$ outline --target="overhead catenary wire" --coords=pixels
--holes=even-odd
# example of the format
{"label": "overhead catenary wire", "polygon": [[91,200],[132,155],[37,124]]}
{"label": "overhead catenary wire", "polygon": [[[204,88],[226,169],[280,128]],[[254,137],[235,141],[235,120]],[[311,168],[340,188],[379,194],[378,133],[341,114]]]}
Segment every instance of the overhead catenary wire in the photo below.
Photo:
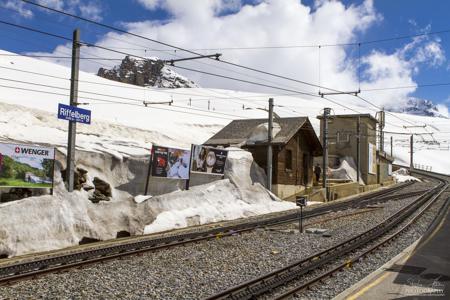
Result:
{"label": "overhead catenary wire", "polygon": [[[193,54],[198,55],[202,55],[202,54],[188,49],[173,45],[130,32],[119,28],[86,18],[73,14],[60,10],[43,5],[32,1],[26,0],[21,0],[21,1],[41,8],[68,16],[74,18],[112,30],[147,40],[156,43],[183,51]],[[334,44],[333,46],[356,45],[377,43],[378,42],[383,42],[402,39],[422,36],[434,34],[439,34],[446,33],[450,32],[450,29],[443,30],[432,32],[401,36],[368,41],[347,43],[338,44]],[[335,89],[324,87],[319,87],[314,84],[280,75],[249,67],[223,60],[219,60],[220,62],[256,72],[262,73],[268,75],[284,79],[293,81],[307,85],[314,86],[337,92],[342,92]],[[320,46],[331,46],[331,44],[324,44]]]}
{"label": "overhead catenary wire", "polygon": [[[234,63],[226,61],[220,60],[221,62],[238,67],[257,72],[297,82],[312,86],[317,86],[317,85],[303,81],[294,79],[288,77],[275,74],[249,67],[244,66]],[[55,34],[46,32],[32,28],[4,21],[0,21],[1,23],[25,29],[55,37],[64,39],[69,41],[72,39]],[[91,47],[96,47],[101,49],[118,53],[132,56],[139,57],[139,56],[127,53],[88,43],[83,42],[82,44]],[[91,22],[98,23],[98,22],[93,21],[58,10],[55,11]],[[213,76],[217,75],[209,72],[205,72],[193,69],[184,68],[184,69],[209,75]],[[238,79],[242,82],[273,88],[273,86],[270,86],[242,80]],[[353,111],[357,112],[357,111],[344,106],[329,98],[324,98],[333,103],[344,107]],[[306,93],[302,93],[295,91],[296,93],[313,96],[317,96],[315,95]],[[218,75],[218,76],[223,78],[232,79],[228,76]],[[115,30],[115,28],[111,26],[99,23],[103,26],[110,27]],[[136,34],[131,33],[121,30],[125,33],[134,35]],[[321,87],[330,90],[335,90],[327,87]],[[37,4],[30,1],[24,1],[33,4]],[[200,55],[200,54],[190,51],[188,51],[195,54]],[[153,40],[145,37],[142,37],[146,39]],[[410,120],[405,122],[412,123]],[[46,9],[48,7],[42,6]],[[155,42],[161,43],[162,42],[156,41]],[[174,66],[180,68],[184,67]],[[142,36],[137,35],[135,35],[140,37]],[[365,100],[366,102],[369,100]]]}
{"label": "overhead catenary wire", "polygon": [[[123,97],[119,96],[100,93],[79,90],[79,93],[96,95],[97,96],[101,96],[116,99],[126,100],[134,102],[143,103],[145,100],[127,97]],[[25,81],[11,79],[0,77],[0,80],[13,82],[32,85],[37,86],[55,89],[62,90],[71,90],[68,88],[60,87],[46,84],[42,84]],[[228,116],[243,118],[243,116],[212,111],[208,111],[187,107],[175,105],[170,105],[173,107],[181,108],[190,110],[201,111],[210,113],[223,115]],[[80,96],[80,98],[84,98],[93,99],[88,96]],[[98,98],[94,100],[103,100]]]}
{"label": "overhead catenary wire", "polygon": [[[112,30],[126,34],[132,35],[136,37],[143,38],[158,44],[193,54],[200,55],[193,51],[218,50],[234,50],[257,49],[268,49],[291,48],[301,48],[328,47],[357,46],[358,45],[379,43],[419,37],[423,36],[444,34],[446,33],[450,33],[450,29],[445,29],[437,31],[424,32],[415,34],[406,34],[392,37],[377,39],[363,41],[359,41],[339,43],[326,43],[303,45],[292,45],[282,46],[278,45],[272,46],[244,47],[228,47],[207,48],[189,49],[180,47],[167,43],[132,33],[113,26],[96,21],[61,10],[28,0],[20,0],[23,2],[38,7],[74,18]],[[151,51],[164,51],[164,49],[155,49]]]}
{"label": "overhead catenary wire", "polygon": [[[247,80],[238,79],[228,76],[221,75],[189,68],[178,66],[172,66],[174,67],[207,75],[214,76],[231,80],[235,80],[246,83],[250,84],[257,85],[264,87],[273,88],[286,91],[295,92],[300,94],[307,95],[314,97],[319,97],[318,95],[281,88],[249,81]],[[318,87],[318,85],[312,83],[308,83],[303,81],[290,78],[285,76],[279,75],[249,67],[244,66],[230,62],[220,60],[221,62],[238,67],[249,70],[269,75],[276,77],[301,83],[312,86]],[[43,31],[33,28],[8,22],[0,20],[0,23],[42,34],[44,34],[69,41],[73,40],[72,39],[59,35]],[[97,48],[117,53],[124,55],[138,57],[144,59],[148,59],[137,55],[130,54],[125,52],[115,50],[85,42],[80,42],[80,44],[90,47],[97,47]],[[341,104],[327,97],[320,96],[332,103],[336,104],[352,111],[359,113],[359,112],[355,110]],[[357,97],[361,99],[375,107],[381,110],[381,109],[369,101],[359,96]],[[340,92],[340,91],[329,88],[324,87],[320,86],[326,89],[335,91]],[[201,55],[197,53],[190,51],[194,54]],[[411,121],[405,121],[411,124]],[[401,118],[397,116],[395,118]],[[61,12],[65,14],[65,12]]]}
{"label": "overhead catenary wire", "polygon": [[[320,96],[314,94],[302,92],[273,86],[236,78],[228,76],[221,75],[189,68],[178,66],[172,66],[174,67],[190,71],[218,77],[226,79],[233,80],[255,85],[281,90],[292,92],[304,95],[308,95],[314,97],[320,97]],[[69,41],[72,39],[66,37],[51,33],[46,32],[36,29],[25,26],[3,21],[0,20],[0,23],[32,31],[38,33],[44,34]],[[145,59],[146,58],[119,51],[114,50],[84,42],[79,43],[88,46],[96,47],[101,49],[119,53],[121,54],[138,57]],[[343,107],[349,110],[359,113],[361,113],[353,109],[343,105],[327,97],[321,97],[331,102],[335,104]]]}

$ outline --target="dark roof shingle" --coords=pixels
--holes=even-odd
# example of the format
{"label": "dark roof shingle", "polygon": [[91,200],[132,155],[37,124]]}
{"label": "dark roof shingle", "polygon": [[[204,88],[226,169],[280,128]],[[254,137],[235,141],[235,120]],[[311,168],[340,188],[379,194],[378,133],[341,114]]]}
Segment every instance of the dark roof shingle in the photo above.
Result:
{"label": "dark roof shingle", "polygon": [[[210,145],[226,145],[247,144],[248,139],[259,125],[264,124],[268,122],[267,118],[262,119],[248,119],[234,120],[203,144]],[[292,117],[290,118],[285,118],[275,119],[274,122],[280,124],[280,130],[273,138],[273,144],[287,144],[293,136],[307,123],[310,126],[309,118],[305,117]],[[316,137],[318,142],[317,135]],[[265,142],[267,142],[266,138]]]}

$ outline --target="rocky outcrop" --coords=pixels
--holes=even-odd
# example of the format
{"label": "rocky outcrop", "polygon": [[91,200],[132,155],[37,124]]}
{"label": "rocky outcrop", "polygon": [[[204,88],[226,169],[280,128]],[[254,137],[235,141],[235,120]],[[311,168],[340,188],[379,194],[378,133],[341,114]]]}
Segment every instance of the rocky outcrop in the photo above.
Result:
{"label": "rocky outcrop", "polygon": [[110,184],[103,180],[97,177],[95,177],[93,181],[93,183],[95,187],[95,189],[93,193],[89,198],[93,203],[97,203],[101,201],[109,201],[111,196],[112,196],[112,190]]}
{"label": "rocky outcrop", "polygon": [[198,87],[194,82],[166,67],[163,61],[157,58],[149,58],[145,60],[141,59],[137,59],[127,56],[122,60],[121,64],[111,69],[100,68],[97,75],[108,79],[125,83],[141,86],[146,86],[166,88],[181,88]]}
{"label": "rocky outcrop", "polygon": [[[73,189],[77,190],[81,190],[86,184],[87,182],[87,173],[89,172],[81,168],[76,168],[76,169],[74,172],[74,184]],[[62,179],[63,177],[64,182],[67,182],[66,173],[66,169],[61,171]]]}

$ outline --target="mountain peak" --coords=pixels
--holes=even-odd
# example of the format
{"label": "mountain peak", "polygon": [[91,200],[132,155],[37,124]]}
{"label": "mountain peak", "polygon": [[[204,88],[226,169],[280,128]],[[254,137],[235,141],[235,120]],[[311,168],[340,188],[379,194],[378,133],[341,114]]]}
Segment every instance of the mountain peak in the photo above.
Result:
{"label": "mountain peak", "polygon": [[430,100],[411,97],[412,98],[409,98],[405,106],[401,108],[396,110],[398,112],[402,112],[410,114],[422,116],[441,117],[447,117],[440,113],[436,105]]}
{"label": "mountain peak", "polygon": [[114,66],[112,69],[100,68],[98,71],[97,75],[104,78],[117,81],[140,86],[146,86],[162,88],[186,88],[199,87],[194,82],[172,70],[166,66],[163,61],[156,57],[149,57],[145,59],[136,59],[127,55],[119,65]]}

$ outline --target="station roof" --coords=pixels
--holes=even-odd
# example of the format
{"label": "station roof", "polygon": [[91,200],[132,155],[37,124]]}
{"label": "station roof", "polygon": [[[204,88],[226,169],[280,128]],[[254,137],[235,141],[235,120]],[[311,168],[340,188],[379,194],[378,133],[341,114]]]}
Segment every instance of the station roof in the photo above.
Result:
{"label": "station roof", "polygon": [[[370,114],[341,114],[339,115],[330,115],[330,118],[355,118],[359,117],[363,118],[367,118],[377,123],[378,123],[378,120]],[[323,115],[321,115],[317,116],[318,119],[322,119],[323,117]]]}
{"label": "station roof", "polygon": [[[249,140],[257,127],[268,123],[268,118],[262,118],[260,119],[246,119],[234,120],[203,144],[208,145],[239,145],[246,146],[267,145],[267,139],[259,142],[253,142]],[[309,141],[313,144],[313,148],[322,150],[320,142],[308,118],[306,117],[292,117],[290,118],[275,118],[273,122],[279,124],[279,132],[273,137],[272,144],[279,144],[283,145],[288,143],[298,131],[304,129]]]}

